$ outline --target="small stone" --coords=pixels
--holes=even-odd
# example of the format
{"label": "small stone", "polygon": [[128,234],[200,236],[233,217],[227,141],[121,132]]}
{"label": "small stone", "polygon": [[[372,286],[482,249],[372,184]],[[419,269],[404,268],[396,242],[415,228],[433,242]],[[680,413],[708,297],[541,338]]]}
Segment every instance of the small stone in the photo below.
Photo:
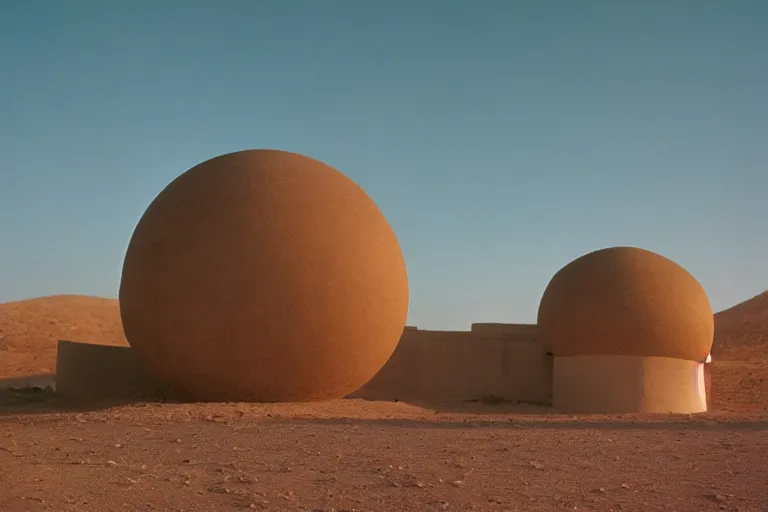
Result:
{"label": "small stone", "polygon": [[108,460],[107,462],[106,460],[106,465],[110,467],[114,467],[118,466],[118,463],[112,460]]}
{"label": "small stone", "polygon": [[713,494],[705,494],[704,497],[709,500],[715,502],[719,503],[723,503],[727,500],[727,496],[715,493],[711,493]]}
{"label": "small stone", "polygon": [[451,485],[458,488],[458,487],[462,487],[464,485],[464,481],[460,480],[453,480],[455,481],[451,481],[450,484]]}

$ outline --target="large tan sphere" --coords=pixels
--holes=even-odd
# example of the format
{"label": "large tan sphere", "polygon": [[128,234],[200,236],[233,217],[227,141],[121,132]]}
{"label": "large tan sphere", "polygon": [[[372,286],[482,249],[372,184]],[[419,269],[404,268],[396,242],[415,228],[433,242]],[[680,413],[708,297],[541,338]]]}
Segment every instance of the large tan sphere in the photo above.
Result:
{"label": "large tan sphere", "polygon": [[541,300],[538,315],[540,337],[545,349],[559,357],[586,355],[622,355],[648,357],[654,356],[700,361],[706,357],[712,346],[714,331],[713,315],[707,295],[698,281],[686,270],[667,258],[643,249],[627,247],[616,247],[596,251],[578,258],[557,272],[548,285]]}
{"label": "large tan sphere", "polygon": [[409,304],[406,266],[394,232],[372,199],[349,178],[319,161],[293,153],[268,150],[249,150],[216,157],[191,169],[170,183],[149,206],[134,231],[125,258],[119,295],[121,315],[127,340],[150,369],[172,386],[194,399],[222,401],[311,401],[342,397],[360,387],[376,374],[392,354],[404,329]]}

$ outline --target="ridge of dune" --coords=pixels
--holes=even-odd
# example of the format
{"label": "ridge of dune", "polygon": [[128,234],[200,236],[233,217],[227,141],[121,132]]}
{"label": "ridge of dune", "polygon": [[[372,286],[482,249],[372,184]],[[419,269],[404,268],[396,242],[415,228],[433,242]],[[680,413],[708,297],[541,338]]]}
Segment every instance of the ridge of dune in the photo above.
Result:
{"label": "ridge of dune", "polygon": [[768,290],[720,312],[715,315],[715,337],[712,356],[721,362],[713,377],[719,373],[725,388],[729,388],[728,396],[741,395],[751,397],[741,401],[760,402],[768,402],[768,359],[765,352],[768,347]]}

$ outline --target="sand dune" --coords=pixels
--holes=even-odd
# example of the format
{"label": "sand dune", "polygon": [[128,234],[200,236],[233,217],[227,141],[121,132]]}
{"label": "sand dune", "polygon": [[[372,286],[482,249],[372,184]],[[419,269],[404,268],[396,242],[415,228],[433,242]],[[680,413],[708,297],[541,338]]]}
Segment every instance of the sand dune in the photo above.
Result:
{"label": "sand dune", "polygon": [[768,343],[768,290],[746,301],[725,310],[715,315],[716,337],[717,350],[728,357],[729,353],[735,350],[737,356],[743,355],[745,351],[750,353],[763,355],[763,349]]}
{"label": "sand dune", "polygon": [[0,378],[19,378],[50,373],[55,370],[56,350],[57,340],[67,339],[116,345],[127,345],[122,329],[117,300],[96,297],[72,295],[59,295],[0,304]]}

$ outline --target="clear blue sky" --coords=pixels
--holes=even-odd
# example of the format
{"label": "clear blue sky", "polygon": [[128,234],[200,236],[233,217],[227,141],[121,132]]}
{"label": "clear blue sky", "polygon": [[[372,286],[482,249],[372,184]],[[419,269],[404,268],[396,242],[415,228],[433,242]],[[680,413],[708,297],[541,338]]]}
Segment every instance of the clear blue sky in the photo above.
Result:
{"label": "clear blue sky", "polygon": [[292,150],[323,160],[359,182],[380,206],[398,234],[408,265],[411,289],[410,323],[426,328],[468,328],[471,321],[534,322],[539,299],[553,273],[578,255],[606,246],[637,245],[662,253],[687,267],[705,286],[715,309],[721,309],[768,289],[768,1],[466,1],[254,0],[20,1],[0,2],[0,302],[62,292],[116,297],[124,251],[136,222],[154,196],[177,174],[215,155],[251,147]]}

